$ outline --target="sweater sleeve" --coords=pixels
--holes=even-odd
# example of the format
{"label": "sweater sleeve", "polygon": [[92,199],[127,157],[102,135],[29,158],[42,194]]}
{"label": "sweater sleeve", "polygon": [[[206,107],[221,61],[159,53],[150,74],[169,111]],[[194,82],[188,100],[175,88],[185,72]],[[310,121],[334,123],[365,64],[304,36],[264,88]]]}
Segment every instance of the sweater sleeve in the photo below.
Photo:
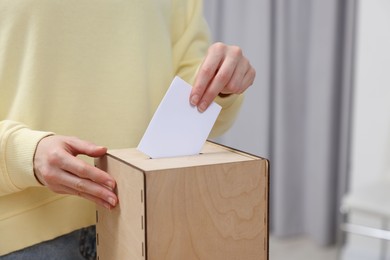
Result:
{"label": "sweater sleeve", "polygon": [[37,144],[43,138],[53,133],[36,131],[32,130],[17,122],[8,120],[0,121],[0,196],[20,191],[26,188],[34,186],[41,186],[34,176],[33,165],[33,159]]}
{"label": "sweater sleeve", "polygon": [[[191,84],[193,84],[197,71],[204,58],[210,43],[210,35],[208,27],[203,15],[203,1],[197,0],[176,0],[173,13],[172,28],[172,35],[174,62],[174,68],[176,68],[176,74]],[[243,95],[231,95],[227,97],[216,97],[215,102],[222,106],[221,112],[211,132],[210,137],[215,137],[222,134],[231,127],[240,109],[243,99]]]}

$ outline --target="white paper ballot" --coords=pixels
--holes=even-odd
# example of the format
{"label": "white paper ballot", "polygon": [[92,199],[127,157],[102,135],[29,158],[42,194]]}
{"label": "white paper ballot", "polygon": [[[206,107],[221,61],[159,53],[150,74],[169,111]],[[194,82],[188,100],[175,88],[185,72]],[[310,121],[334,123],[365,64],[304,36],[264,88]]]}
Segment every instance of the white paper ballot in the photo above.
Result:
{"label": "white paper ballot", "polygon": [[156,111],[152,119],[137,148],[139,150],[152,158],[173,157],[199,154],[221,110],[220,106],[214,102],[209,107],[206,111],[200,113],[197,108],[191,105],[189,99],[192,87],[179,77],[175,77],[168,90]]}

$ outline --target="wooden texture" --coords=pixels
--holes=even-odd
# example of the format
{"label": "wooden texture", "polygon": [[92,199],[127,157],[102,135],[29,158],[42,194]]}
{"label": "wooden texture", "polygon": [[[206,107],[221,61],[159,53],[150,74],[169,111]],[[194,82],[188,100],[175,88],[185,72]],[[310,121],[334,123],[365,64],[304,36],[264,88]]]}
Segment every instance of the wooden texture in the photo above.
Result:
{"label": "wooden texture", "polygon": [[144,174],[138,170],[108,156],[105,156],[96,162],[96,166],[110,173],[116,180],[117,184],[116,190],[119,197],[119,202],[118,206],[111,210],[98,206],[96,214],[97,218],[97,252],[99,260],[104,259],[110,260],[133,259],[141,260],[146,259],[145,254],[145,231],[144,214],[145,210],[144,195]]}
{"label": "wooden texture", "polygon": [[196,156],[160,159],[151,159],[134,149],[110,151],[108,156],[98,160],[98,166],[113,175],[118,184],[119,207],[111,211],[98,207],[99,220],[97,224],[99,240],[98,251],[99,260],[108,259],[188,260],[195,259],[225,260],[232,259],[259,260],[268,259],[268,161],[263,159],[208,142],[201,154]]}

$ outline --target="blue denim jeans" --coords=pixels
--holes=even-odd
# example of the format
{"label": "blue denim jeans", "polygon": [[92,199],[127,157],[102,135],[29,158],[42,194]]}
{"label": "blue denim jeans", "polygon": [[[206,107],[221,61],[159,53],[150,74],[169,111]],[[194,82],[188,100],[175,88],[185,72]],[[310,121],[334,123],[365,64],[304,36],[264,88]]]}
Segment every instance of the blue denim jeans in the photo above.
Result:
{"label": "blue denim jeans", "polygon": [[48,259],[53,260],[83,260],[87,259],[89,260],[96,259],[96,235],[95,226],[90,226],[59,237],[52,240],[43,242],[32,246],[9,254],[4,256],[0,256],[0,260],[44,260]]}

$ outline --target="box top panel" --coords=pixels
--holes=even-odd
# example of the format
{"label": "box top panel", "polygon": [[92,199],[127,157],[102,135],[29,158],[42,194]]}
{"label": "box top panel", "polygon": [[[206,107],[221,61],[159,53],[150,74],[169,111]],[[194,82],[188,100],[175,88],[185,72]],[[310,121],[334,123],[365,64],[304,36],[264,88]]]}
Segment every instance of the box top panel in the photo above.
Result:
{"label": "box top panel", "polygon": [[126,149],[110,150],[108,151],[108,155],[140,169],[144,171],[152,171],[164,169],[183,168],[188,167],[208,165],[237,162],[256,160],[265,160],[265,159],[252,155],[230,148],[211,142],[206,142],[200,154],[198,155],[169,158],[164,158],[152,159],[135,148]]}

